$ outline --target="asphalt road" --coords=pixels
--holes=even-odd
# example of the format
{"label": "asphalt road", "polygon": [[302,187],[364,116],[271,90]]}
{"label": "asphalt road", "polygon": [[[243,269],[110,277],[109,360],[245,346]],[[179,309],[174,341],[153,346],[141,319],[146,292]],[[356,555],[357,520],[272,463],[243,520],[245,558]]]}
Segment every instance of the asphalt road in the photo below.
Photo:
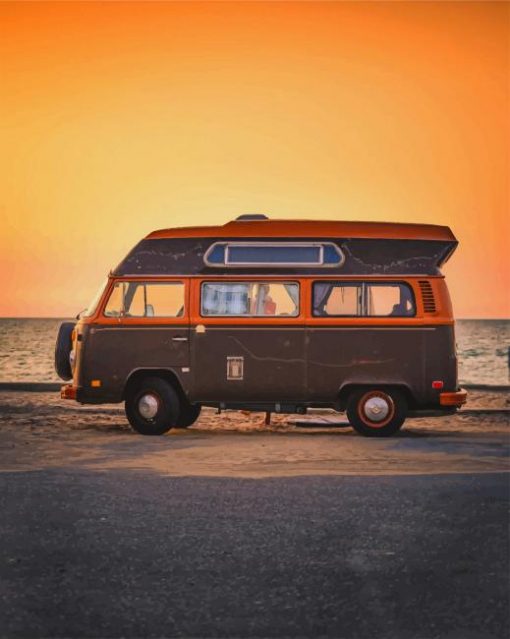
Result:
{"label": "asphalt road", "polygon": [[0,539],[2,556],[0,578],[0,634],[4,637],[273,637],[445,638],[450,639],[507,638],[510,630],[508,604],[509,555],[508,532],[509,475],[491,474],[362,477],[342,476],[257,479],[166,477],[146,471],[53,470],[0,473]]}

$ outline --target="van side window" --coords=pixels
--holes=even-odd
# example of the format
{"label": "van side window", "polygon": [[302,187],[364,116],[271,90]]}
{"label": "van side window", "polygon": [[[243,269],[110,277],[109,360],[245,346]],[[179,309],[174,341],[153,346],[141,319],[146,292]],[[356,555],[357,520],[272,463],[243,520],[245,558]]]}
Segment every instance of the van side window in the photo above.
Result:
{"label": "van side window", "polygon": [[105,316],[110,317],[181,317],[184,312],[184,284],[179,282],[146,282],[132,281],[130,282],[117,282],[112,290],[104,311]]}
{"label": "van side window", "polygon": [[201,316],[297,316],[299,312],[299,287],[298,283],[268,282],[206,282],[202,284],[201,293]]}
{"label": "van side window", "polygon": [[405,284],[399,283],[384,284],[366,284],[366,291],[367,315],[381,317],[407,317],[415,315],[415,307],[413,294],[409,286]]}
{"label": "van side window", "polygon": [[415,315],[415,308],[414,297],[410,287],[406,283],[352,282],[315,282],[313,286],[313,316],[352,317],[362,316],[373,317],[407,317]]}
{"label": "van side window", "polygon": [[342,282],[337,283],[327,282],[316,282],[313,286],[313,314],[320,316],[357,316],[362,315],[362,284]]}

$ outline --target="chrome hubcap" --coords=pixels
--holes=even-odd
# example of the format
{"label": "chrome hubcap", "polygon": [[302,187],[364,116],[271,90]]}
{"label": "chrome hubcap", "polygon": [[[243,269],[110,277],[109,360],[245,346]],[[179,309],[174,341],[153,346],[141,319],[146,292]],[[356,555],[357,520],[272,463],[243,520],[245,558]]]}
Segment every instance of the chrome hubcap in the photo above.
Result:
{"label": "chrome hubcap", "polygon": [[380,422],[387,418],[390,411],[390,405],[384,398],[380,397],[370,397],[364,405],[364,411],[366,415],[371,421],[376,422]]}
{"label": "chrome hubcap", "polygon": [[145,394],[139,399],[138,404],[138,409],[140,414],[143,418],[148,420],[153,419],[156,415],[158,411],[159,405],[158,399],[154,395],[150,394]]}

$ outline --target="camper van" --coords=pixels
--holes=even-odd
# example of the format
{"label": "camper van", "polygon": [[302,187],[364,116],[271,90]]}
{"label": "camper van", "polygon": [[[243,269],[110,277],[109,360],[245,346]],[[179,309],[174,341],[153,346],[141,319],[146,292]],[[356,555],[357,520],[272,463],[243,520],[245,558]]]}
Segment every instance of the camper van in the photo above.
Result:
{"label": "camper van", "polygon": [[445,280],[440,270],[458,244],[449,227],[432,225],[335,221],[271,220],[262,215],[244,215],[222,226],[178,228],[154,231],[139,242],[109,276],[96,298],[74,323],[62,323],[56,342],[55,359],[57,374],[68,383],[62,387],[61,397],[85,404],[124,403],[127,418],[138,434],[160,435],[172,428],[186,428],[196,421],[203,406],[225,409],[303,414],[312,407],[346,411],[350,424],[360,435],[380,437],[396,434],[407,417],[451,414],[466,401],[466,392],[458,386],[453,312]]}

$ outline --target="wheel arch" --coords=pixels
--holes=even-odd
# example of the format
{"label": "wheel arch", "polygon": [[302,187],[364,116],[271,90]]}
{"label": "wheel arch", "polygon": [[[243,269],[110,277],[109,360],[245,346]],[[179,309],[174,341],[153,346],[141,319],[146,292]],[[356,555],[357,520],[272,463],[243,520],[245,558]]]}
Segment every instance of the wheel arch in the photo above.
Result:
{"label": "wheel arch", "polygon": [[139,368],[131,371],[124,385],[122,392],[122,400],[125,400],[128,393],[133,389],[144,379],[151,377],[158,377],[170,383],[178,395],[180,401],[189,403],[189,400],[185,392],[181,381],[179,377],[173,369],[157,368]]}
{"label": "wheel arch", "polygon": [[404,396],[410,409],[416,407],[417,401],[410,387],[403,383],[382,383],[376,381],[372,382],[355,383],[349,382],[342,385],[338,393],[338,405],[340,410],[345,410],[349,395],[354,391],[362,389],[367,389],[367,390],[376,388],[384,391],[395,390],[399,390]]}

